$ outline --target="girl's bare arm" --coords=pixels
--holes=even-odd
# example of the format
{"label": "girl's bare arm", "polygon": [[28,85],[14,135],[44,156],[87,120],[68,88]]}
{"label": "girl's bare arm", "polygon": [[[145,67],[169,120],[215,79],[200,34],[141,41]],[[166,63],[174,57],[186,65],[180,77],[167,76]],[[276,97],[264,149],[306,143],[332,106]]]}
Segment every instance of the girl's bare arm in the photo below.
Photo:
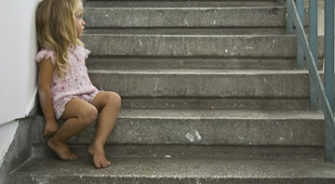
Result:
{"label": "girl's bare arm", "polygon": [[56,132],[58,128],[58,124],[57,124],[53,108],[52,101],[52,95],[50,87],[52,82],[53,74],[55,67],[52,63],[50,58],[48,59],[44,59],[40,62],[38,66],[39,70],[38,75],[38,87],[40,103],[44,115],[45,121],[44,136],[50,136]]}

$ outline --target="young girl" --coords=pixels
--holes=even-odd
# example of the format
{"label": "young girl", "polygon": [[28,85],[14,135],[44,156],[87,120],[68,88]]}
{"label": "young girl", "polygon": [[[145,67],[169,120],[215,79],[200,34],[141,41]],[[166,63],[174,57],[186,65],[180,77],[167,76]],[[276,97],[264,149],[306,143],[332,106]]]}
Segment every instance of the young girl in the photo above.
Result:
{"label": "young girl", "polygon": [[[71,152],[67,144],[67,140],[71,137],[79,133],[91,124],[94,120],[98,118],[98,123],[95,137],[88,149],[89,154],[93,157],[94,164],[96,168],[104,168],[110,165],[105,155],[104,146],[112,130],[120,109],[121,100],[119,95],[113,92],[100,91],[93,86],[89,78],[85,64],[85,60],[90,52],[84,48],[83,43],[78,39],[82,36],[85,23],[83,19],[83,6],[81,0],[42,0],[37,8],[36,15],[37,40],[39,51],[36,56],[36,60],[38,67],[38,87],[40,102],[45,119],[44,135],[49,136],[48,145],[62,160],[74,160],[79,159],[77,155]],[[56,119],[66,119],[63,125],[59,129]]]}

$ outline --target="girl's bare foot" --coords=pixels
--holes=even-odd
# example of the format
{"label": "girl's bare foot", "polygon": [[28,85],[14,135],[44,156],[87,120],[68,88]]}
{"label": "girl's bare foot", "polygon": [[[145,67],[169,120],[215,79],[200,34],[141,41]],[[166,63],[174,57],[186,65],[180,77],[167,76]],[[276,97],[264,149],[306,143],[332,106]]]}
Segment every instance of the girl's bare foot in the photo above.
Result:
{"label": "girl's bare foot", "polygon": [[105,155],[104,149],[102,148],[97,147],[92,144],[89,148],[88,151],[89,154],[93,157],[93,161],[95,166],[97,169],[109,167],[108,166],[111,164],[107,159]]}
{"label": "girl's bare foot", "polygon": [[69,161],[73,160],[77,160],[79,158],[78,155],[75,154],[71,152],[67,144],[63,143],[59,141],[55,141],[53,136],[48,141],[48,145],[53,151],[57,153],[58,157],[63,160]]}

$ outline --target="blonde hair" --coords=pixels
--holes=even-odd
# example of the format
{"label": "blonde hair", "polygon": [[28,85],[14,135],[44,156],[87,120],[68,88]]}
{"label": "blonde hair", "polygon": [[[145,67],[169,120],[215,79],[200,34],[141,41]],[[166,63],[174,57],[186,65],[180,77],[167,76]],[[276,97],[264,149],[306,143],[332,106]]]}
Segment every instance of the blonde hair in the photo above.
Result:
{"label": "blonde hair", "polygon": [[68,50],[71,45],[75,46],[84,44],[78,39],[75,18],[75,13],[80,10],[83,6],[81,0],[42,0],[39,4],[36,11],[36,19],[37,41],[38,49],[48,49],[54,51],[55,55],[56,67],[57,72],[59,76],[65,76],[68,64]]}

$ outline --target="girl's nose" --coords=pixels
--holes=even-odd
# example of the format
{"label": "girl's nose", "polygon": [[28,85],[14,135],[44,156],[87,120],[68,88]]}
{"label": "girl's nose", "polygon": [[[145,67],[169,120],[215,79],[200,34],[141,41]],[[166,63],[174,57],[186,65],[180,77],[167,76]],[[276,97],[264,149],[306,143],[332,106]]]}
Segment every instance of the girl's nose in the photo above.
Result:
{"label": "girl's nose", "polygon": [[82,24],[85,25],[86,25],[86,23],[83,19],[82,21]]}

